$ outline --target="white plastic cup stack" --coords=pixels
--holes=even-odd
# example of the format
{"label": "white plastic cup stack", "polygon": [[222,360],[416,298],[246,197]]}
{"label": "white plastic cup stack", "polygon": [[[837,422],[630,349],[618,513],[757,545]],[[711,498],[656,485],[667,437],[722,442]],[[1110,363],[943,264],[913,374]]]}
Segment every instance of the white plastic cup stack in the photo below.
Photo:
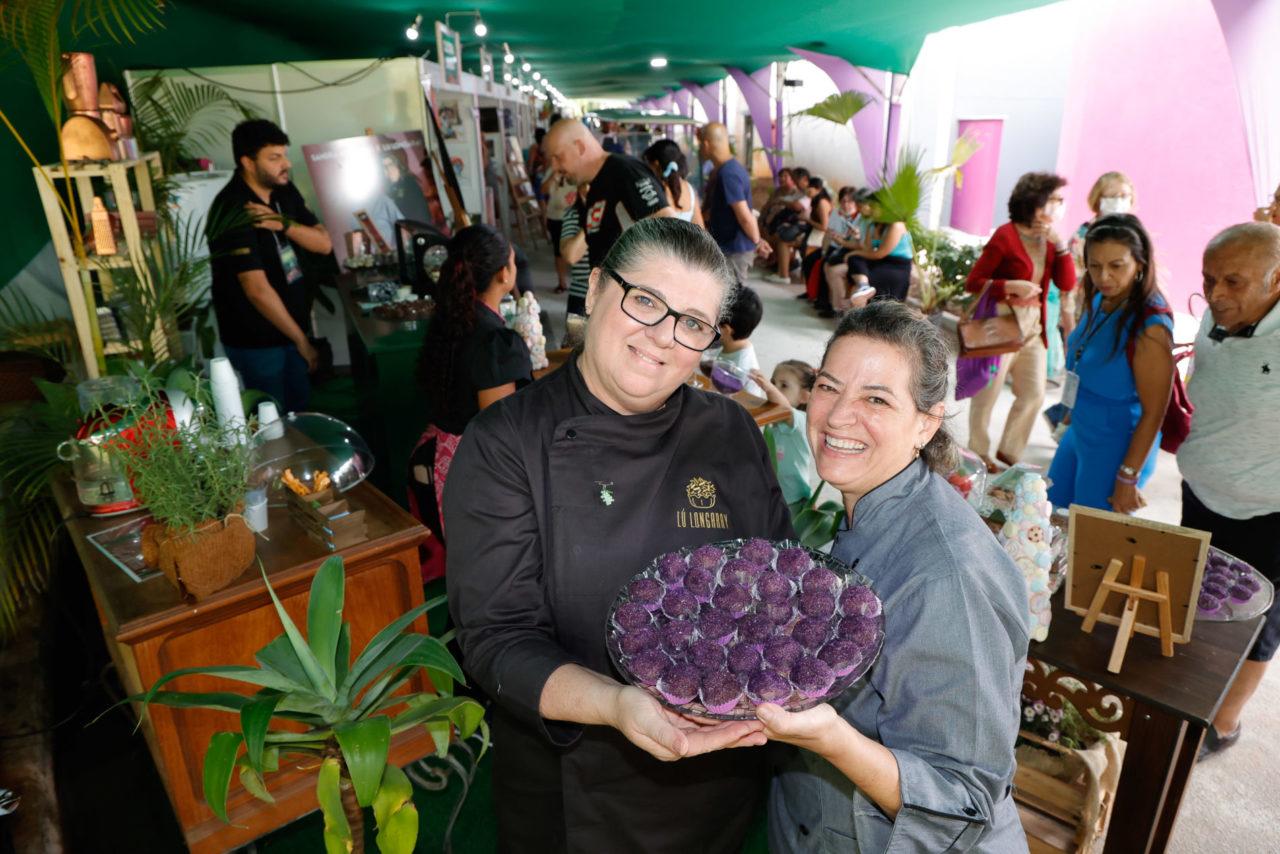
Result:
{"label": "white plastic cup stack", "polygon": [[215,412],[220,425],[227,429],[229,442],[244,442],[247,438],[246,433],[247,423],[240,394],[239,380],[229,360],[224,357],[217,357],[210,361],[210,382]]}
{"label": "white plastic cup stack", "polygon": [[258,407],[258,425],[264,439],[272,440],[284,437],[284,425],[281,421],[277,407],[274,401],[262,401]]}
{"label": "white plastic cup stack", "polygon": [[267,495],[265,489],[257,489],[249,492],[246,496],[244,514],[245,523],[249,529],[255,532],[265,531],[268,527],[268,512]]}

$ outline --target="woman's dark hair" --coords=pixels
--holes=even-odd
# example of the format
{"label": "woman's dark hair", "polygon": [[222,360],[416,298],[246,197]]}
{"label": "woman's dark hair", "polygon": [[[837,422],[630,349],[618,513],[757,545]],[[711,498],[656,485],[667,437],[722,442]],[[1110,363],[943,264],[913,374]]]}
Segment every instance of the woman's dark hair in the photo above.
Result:
{"label": "woman's dark hair", "polygon": [[685,158],[677,143],[669,139],[661,139],[649,146],[643,153],[643,159],[648,163],[656,164],[659,177],[664,183],[671,195],[673,205],[679,207],[683,190],[682,181],[686,171]]}
{"label": "woman's dark hair", "polygon": [[1066,180],[1057,174],[1034,172],[1021,175],[1008,200],[1008,213],[1010,221],[1024,226],[1030,225],[1037,209],[1045,206],[1053,193],[1067,184]]}
{"label": "woman's dark hair", "polygon": [[446,243],[447,256],[442,266],[436,292],[436,312],[423,345],[419,374],[428,394],[440,401],[447,392],[454,368],[455,344],[470,335],[476,324],[476,302],[501,270],[507,266],[511,257],[511,246],[503,234],[489,225],[477,224],[461,229]]}
{"label": "woman's dark hair", "polygon": [[706,230],[680,219],[667,217],[650,217],[634,223],[618,238],[600,266],[604,269],[621,272],[635,268],[651,255],[665,255],[685,265],[710,273],[722,287],[719,313],[724,316],[736,283],[736,276],[718,245]]}
{"label": "woman's dark hair", "polygon": [[[922,413],[928,413],[947,398],[950,352],[937,327],[916,310],[896,300],[878,300],[861,309],[848,312],[838,325],[823,354],[823,364],[833,345],[842,338],[858,336],[890,344],[907,354],[911,372],[909,386],[915,408]],[[947,476],[954,468],[958,457],[957,448],[944,423],[940,425],[932,438],[920,452],[921,457],[933,471]]]}
{"label": "woman's dark hair", "polygon": [[831,203],[832,200],[828,190],[822,178],[817,176],[811,176],[809,183],[809,187],[817,191],[811,200],[814,202],[824,199]]}
{"label": "woman's dark hair", "polygon": [[1112,352],[1118,351],[1126,327],[1131,339],[1140,334],[1146,315],[1145,305],[1159,292],[1155,271],[1152,242],[1140,220],[1131,214],[1112,214],[1097,218],[1086,233],[1083,254],[1086,264],[1083,280],[1084,290],[1084,310],[1080,322],[1085,325],[1091,320],[1093,301],[1097,288],[1088,270],[1088,259],[1091,248],[1101,243],[1115,243],[1126,246],[1139,268],[1121,311]]}

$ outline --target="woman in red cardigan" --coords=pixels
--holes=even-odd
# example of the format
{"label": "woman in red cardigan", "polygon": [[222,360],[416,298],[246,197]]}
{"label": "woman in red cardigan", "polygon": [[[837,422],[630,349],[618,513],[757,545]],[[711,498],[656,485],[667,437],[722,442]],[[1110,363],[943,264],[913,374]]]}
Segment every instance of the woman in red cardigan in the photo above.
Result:
{"label": "woman in red cardigan", "polygon": [[993,471],[998,468],[991,456],[990,415],[1007,376],[1011,376],[1015,401],[1006,422],[995,458],[1005,465],[1014,465],[1023,453],[1045,396],[1047,339],[1046,332],[1046,296],[1050,279],[1065,293],[1077,285],[1074,264],[1067,242],[1053,229],[1064,213],[1063,178],[1049,173],[1027,173],[1019,179],[1008,202],[1010,222],[996,229],[967,278],[966,289],[976,294],[990,283],[989,295],[997,301],[999,314],[1012,313],[1018,317],[1025,338],[1021,350],[1003,356],[991,383],[973,398],[970,409],[969,446]]}

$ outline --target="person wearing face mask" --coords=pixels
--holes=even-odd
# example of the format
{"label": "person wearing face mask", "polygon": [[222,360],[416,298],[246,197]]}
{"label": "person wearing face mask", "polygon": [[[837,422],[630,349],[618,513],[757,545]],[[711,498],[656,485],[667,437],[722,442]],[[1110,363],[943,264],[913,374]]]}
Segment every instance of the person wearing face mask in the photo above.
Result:
{"label": "person wearing face mask", "polygon": [[1253,217],[1254,221],[1261,222],[1265,222],[1280,226],[1280,186],[1277,186],[1271,202],[1269,205],[1256,209]]}
{"label": "person wearing face mask", "polygon": [[444,521],[448,536],[448,593],[466,671],[493,697],[494,793],[500,851],[602,851],[739,852],[760,804],[769,766],[761,749],[699,754],[763,743],[758,721],[696,722],[664,708],[647,691],[622,683],[603,643],[609,608],[620,588],[656,555],[721,539],[758,536],[781,540],[795,535],[762,436],[747,410],[735,401],[685,384],[713,343],[736,277],[710,233],[676,218],[649,218],[624,231],[591,275],[585,343],[565,366],[473,418],[457,452],[444,496]]}
{"label": "person wearing face mask", "polygon": [[[1100,176],[1093,184],[1087,196],[1087,201],[1092,217],[1081,224],[1071,238],[1070,246],[1078,275],[1082,281],[1085,272],[1085,262],[1083,254],[1085,238],[1090,227],[1100,216],[1131,213],[1136,203],[1136,195],[1132,182],[1123,172],[1109,171]],[[1084,288],[1078,288],[1065,298],[1053,287],[1050,293],[1050,301],[1061,303],[1061,314],[1060,323],[1064,337],[1070,335],[1074,328],[1076,320],[1082,313],[1081,301]]]}
{"label": "person wearing face mask", "polygon": [[1070,411],[1070,424],[1055,454],[1049,473],[1049,500],[1059,508],[1076,504],[1130,514],[1146,505],[1140,490],[1155,470],[1161,431],[1173,381],[1172,312],[1157,283],[1151,241],[1140,221],[1129,213],[1100,216],[1087,233],[1085,244],[1086,270],[1083,280],[1085,311],[1068,341],[1063,402]]}
{"label": "person wearing face mask", "polygon": [[[1047,295],[1050,280],[1065,292],[1076,288],[1075,267],[1066,242],[1054,228],[1064,215],[1063,189],[1066,180],[1050,173],[1027,173],[1018,180],[1008,202],[1009,222],[996,229],[966,279],[966,290],[972,293],[986,293],[997,302],[997,312],[1016,315],[1025,340],[1017,352],[1001,356],[992,381],[972,399],[969,416],[969,447],[993,471],[999,470],[995,460],[1011,466],[1021,458],[1045,395],[1048,344]],[[989,430],[991,414],[1007,376],[1011,377],[1015,399],[993,460]]]}

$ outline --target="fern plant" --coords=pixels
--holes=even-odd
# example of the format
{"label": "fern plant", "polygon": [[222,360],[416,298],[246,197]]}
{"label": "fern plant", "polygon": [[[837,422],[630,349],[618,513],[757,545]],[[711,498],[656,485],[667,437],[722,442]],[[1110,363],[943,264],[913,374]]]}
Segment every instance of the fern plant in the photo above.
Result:
{"label": "fern plant", "polygon": [[[413,632],[410,624],[444,600],[442,596],[410,610],[378,632],[360,654],[352,660],[350,624],[342,621],[345,581],[342,557],[334,556],[322,563],[311,585],[305,637],[288,615],[263,571],[263,578],[284,631],[254,656],[258,667],[231,665],[179,669],[163,676],[145,693],[128,698],[145,706],[154,703],[176,707],[212,709],[238,715],[239,727],[215,733],[205,754],[203,780],[205,801],[219,818],[228,823],[227,797],[233,773],[254,797],[272,802],[267,776],[289,754],[320,762],[315,793],[324,818],[323,844],[327,854],[364,851],[364,808],[372,807],[378,831],[375,841],[382,854],[407,854],[415,848],[419,820],[405,772],[387,762],[392,736],[425,726],[441,756],[447,754],[453,732],[462,740],[479,731],[485,748],[489,730],[477,701],[452,695],[455,682],[465,684],[463,674],[442,640]],[[195,674],[218,676],[257,689],[256,693],[192,693],[162,690],[172,679]],[[397,694],[419,671],[426,671],[436,690]],[[273,721],[287,724],[290,729],[271,729]]]}

